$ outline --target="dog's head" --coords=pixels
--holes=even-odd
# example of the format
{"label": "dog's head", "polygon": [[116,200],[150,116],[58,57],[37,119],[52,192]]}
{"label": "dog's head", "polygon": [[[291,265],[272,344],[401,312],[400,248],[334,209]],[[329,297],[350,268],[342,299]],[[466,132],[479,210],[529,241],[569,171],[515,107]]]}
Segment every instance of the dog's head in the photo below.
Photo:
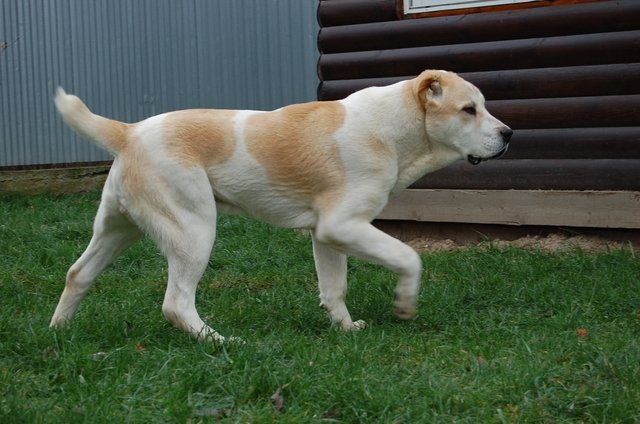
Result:
{"label": "dog's head", "polygon": [[506,152],[513,131],[507,126],[489,113],[485,107],[485,99],[479,89],[453,72],[427,70],[414,80],[413,91],[425,115],[425,127],[428,139],[431,143],[450,148],[460,154],[461,158],[467,159],[470,163],[476,165],[482,161],[499,157]]}

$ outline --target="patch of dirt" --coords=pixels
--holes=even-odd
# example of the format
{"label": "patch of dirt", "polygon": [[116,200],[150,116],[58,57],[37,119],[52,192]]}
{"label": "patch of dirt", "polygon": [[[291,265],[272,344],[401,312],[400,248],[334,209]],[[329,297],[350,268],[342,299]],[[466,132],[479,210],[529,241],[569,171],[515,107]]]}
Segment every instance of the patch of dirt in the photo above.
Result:
{"label": "patch of dirt", "polygon": [[588,252],[595,252],[605,250],[610,250],[627,249],[631,248],[629,243],[613,241],[603,238],[595,236],[585,236],[581,235],[569,236],[562,234],[553,233],[545,236],[536,236],[528,235],[512,240],[506,240],[496,239],[473,244],[462,244],[450,239],[439,239],[424,237],[413,238],[407,241],[410,246],[419,251],[426,252],[432,252],[446,250],[454,250],[461,249],[472,246],[479,246],[512,247],[530,249],[539,249],[554,252],[578,249]]}

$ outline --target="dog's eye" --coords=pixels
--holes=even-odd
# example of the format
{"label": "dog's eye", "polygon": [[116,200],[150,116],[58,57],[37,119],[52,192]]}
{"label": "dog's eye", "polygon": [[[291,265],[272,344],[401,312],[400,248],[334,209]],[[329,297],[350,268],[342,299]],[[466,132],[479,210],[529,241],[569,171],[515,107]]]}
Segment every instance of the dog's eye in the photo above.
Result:
{"label": "dog's eye", "polygon": [[464,112],[469,115],[474,116],[476,115],[476,108],[471,106],[463,108],[463,110]]}

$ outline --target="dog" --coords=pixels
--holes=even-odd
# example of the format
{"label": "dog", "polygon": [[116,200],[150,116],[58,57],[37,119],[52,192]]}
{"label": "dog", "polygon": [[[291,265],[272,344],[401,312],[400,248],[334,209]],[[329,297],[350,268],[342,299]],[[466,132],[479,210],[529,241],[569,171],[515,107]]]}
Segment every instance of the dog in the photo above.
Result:
{"label": "dog", "polygon": [[169,112],[130,125],[93,114],[80,99],[59,88],[53,100],[64,122],[84,138],[111,152],[115,157],[105,184],[93,228],[93,236],[86,250],[67,272],[64,290],[49,325],[57,328],[71,319],[96,277],[119,255],[145,233],[156,243],[168,260],[168,281],[161,311],[169,322],[197,338],[222,342],[226,339],[203,321],[195,308],[196,287],[209,261],[216,234],[217,212],[245,214],[278,226],[310,230],[321,304],[333,322],[345,330],[362,329],[366,324],[352,318],[345,304],[347,285],[347,254],[384,266],[398,275],[394,306],[395,315],[405,320],[414,317],[423,267],[418,254],[407,245],[375,228],[370,222],[384,209],[390,195],[401,191],[422,176],[464,158],[474,165],[505,153],[513,131],[487,111],[481,90],[451,71],[426,70],[417,77],[387,86],[362,89],[339,101],[318,101],[287,106],[273,111],[195,109]]}

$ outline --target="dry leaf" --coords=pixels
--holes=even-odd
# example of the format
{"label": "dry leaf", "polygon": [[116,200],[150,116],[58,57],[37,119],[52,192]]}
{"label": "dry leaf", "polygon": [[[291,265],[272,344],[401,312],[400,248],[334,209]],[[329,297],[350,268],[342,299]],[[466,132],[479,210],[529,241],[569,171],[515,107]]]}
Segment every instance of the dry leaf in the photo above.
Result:
{"label": "dry leaf", "polygon": [[54,346],[48,346],[43,352],[43,359],[45,359],[46,360],[56,356],[58,352],[58,348]]}
{"label": "dry leaf", "polygon": [[282,410],[284,406],[284,399],[280,388],[278,388],[274,394],[270,398],[275,409],[278,411]]}
{"label": "dry leaf", "polygon": [[139,352],[142,352],[147,350],[146,344],[142,342],[137,342],[135,346],[135,350]]}
{"label": "dry leaf", "polygon": [[577,335],[581,338],[586,338],[588,334],[587,330],[583,327],[578,327],[576,330]]}

